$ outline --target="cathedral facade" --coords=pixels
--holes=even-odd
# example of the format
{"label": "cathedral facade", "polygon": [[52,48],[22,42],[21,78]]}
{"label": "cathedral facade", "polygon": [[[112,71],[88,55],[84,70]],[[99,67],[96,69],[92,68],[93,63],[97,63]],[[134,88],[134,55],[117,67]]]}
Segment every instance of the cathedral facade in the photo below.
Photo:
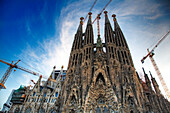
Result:
{"label": "cathedral facade", "polygon": [[[21,113],[88,113],[170,113],[170,104],[168,100],[164,98],[155,79],[150,72],[151,80],[149,78],[144,69],[143,68],[144,73],[145,81],[141,80],[137,72],[136,72],[128,45],[121,29],[114,14],[112,15],[114,24],[114,31],[111,25],[110,21],[108,18],[107,11],[105,11],[105,32],[104,30],[105,43],[102,42],[99,34],[97,38],[97,43],[94,43],[94,39],[93,28],[91,19],[92,17],[92,12],[89,13],[89,17],[85,31],[85,34],[83,31],[83,19],[82,17],[79,26],[75,35],[74,40],[70,54],[66,77],[64,78],[64,82],[59,82],[59,84],[48,83],[53,89],[49,88],[45,85],[41,86],[40,82],[41,78],[37,82],[32,90],[28,93],[25,101],[21,109]],[[53,98],[55,101],[51,102]],[[154,88],[153,90],[152,85]]]}
{"label": "cathedral facade", "polygon": [[112,15],[114,24],[114,31],[108,18],[107,11],[105,11],[105,32],[104,30],[105,43],[102,43],[100,36],[98,34],[97,43],[94,42],[93,28],[91,18],[92,12],[89,13],[89,17],[85,31],[83,34],[83,18],[81,18],[80,24],[75,35],[74,40],[71,51],[69,61],[66,78],[64,83],[62,87],[62,90],[59,96],[59,99],[56,103],[56,109],[61,112],[70,113],[119,113],[166,113],[170,112],[170,103],[162,95],[159,89],[159,87],[155,79],[152,76],[152,81],[155,91],[151,88],[151,82],[149,79],[147,74],[145,72],[145,82],[140,79],[138,74],[135,70],[130,51],[128,45],[116,18],[116,15]]}

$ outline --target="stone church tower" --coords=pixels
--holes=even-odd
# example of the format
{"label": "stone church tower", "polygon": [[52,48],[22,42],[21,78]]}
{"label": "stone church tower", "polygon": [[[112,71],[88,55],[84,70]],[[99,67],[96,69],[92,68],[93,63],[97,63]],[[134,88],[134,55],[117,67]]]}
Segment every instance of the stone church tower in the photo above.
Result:
{"label": "stone church tower", "polygon": [[[146,77],[146,83],[144,82],[143,84],[136,71],[135,70],[131,55],[127,43],[120,27],[116,19],[116,15],[112,15],[114,24],[114,30],[113,30],[107,15],[107,11],[105,11],[105,33],[104,31],[105,39],[105,43],[102,43],[100,36],[98,34],[97,43],[94,43],[94,39],[92,22],[91,18],[92,12],[89,13],[89,17],[85,31],[83,34],[83,17],[79,19],[81,19],[80,24],[74,37],[74,40],[70,54],[66,78],[57,102],[56,103],[56,108],[59,111],[69,113],[120,113],[118,112],[125,113],[147,113],[151,112],[154,107],[151,106],[151,104],[147,104],[148,100],[143,88],[145,86],[150,89],[152,89],[149,81]],[[160,93],[159,89],[156,89],[156,92]],[[153,77],[151,81],[154,81]]]}
{"label": "stone church tower", "polygon": [[113,111],[127,111],[133,113],[142,111],[142,98],[143,96],[141,92],[142,91],[142,87],[139,82],[140,82],[135,70],[131,56],[128,46],[121,29],[116,19],[116,15],[112,15],[114,22],[114,32],[107,15],[107,13],[105,10],[105,43],[102,43],[100,36],[100,34],[97,39],[97,43],[94,43],[94,39],[92,22],[91,17],[92,13],[90,11],[85,34],[82,29],[83,22],[83,18],[82,18],[76,34],[74,40],[70,56],[68,67],[67,74],[64,85],[62,89],[62,102],[60,106],[63,112],[75,112],[75,110],[80,112]]}

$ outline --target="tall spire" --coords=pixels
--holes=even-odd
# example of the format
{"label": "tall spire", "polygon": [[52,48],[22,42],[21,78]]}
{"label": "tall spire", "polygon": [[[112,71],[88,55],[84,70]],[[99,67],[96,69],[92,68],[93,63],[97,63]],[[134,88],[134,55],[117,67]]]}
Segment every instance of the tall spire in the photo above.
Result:
{"label": "tall spire", "polygon": [[151,84],[151,82],[148,76],[145,72],[144,68],[142,67],[144,73],[145,81],[147,85],[147,87],[151,90],[152,89]]}
{"label": "tall spire", "polygon": [[124,63],[124,64],[127,63],[127,64],[132,66],[133,68],[134,66],[130,52],[126,41],[122,31],[117,21],[116,16],[115,14],[112,15],[114,23],[115,38],[115,42],[116,46],[119,50],[118,51],[118,56],[119,62]]}
{"label": "tall spire", "polygon": [[80,32],[82,33],[83,29],[82,30],[83,20],[85,18],[81,17],[80,19],[80,23],[78,29],[77,28],[77,33]]}
{"label": "tall spire", "polygon": [[128,48],[127,43],[121,29],[117,21],[116,16],[114,13],[112,16],[113,17],[114,25],[115,32],[116,42],[117,47],[118,46],[122,46]]}
{"label": "tall spire", "polygon": [[75,35],[74,42],[73,43],[72,50],[77,49],[79,49],[81,47],[82,43],[82,35],[83,29],[82,31],[83,19],[85,18],[81,17],[80,19],[80,23],[78,29],[77,28],[77,33]]}
{"label": "tall spire", "polygon": [[105,16],[105,24],[108,23],[110,24],[110,21],[109,21],[107,13],[109,12],[105,11],[104,10]]}
{"label": "tall spire", "polygon": [[93,31],[91,17],[92,13],[91,12],[87,13],[89,14],[89,18],[87,24],[86,31],[85,32],[84,45],[93,44],[94,40],[93,39],[94,35],[93,37]]}
{"label": "tall spire", "polygon": [[91,25],[92,24],[91,17],[92,13],[91,12],[87,13],[89,14],[89,19],[87,23],[87,25]]}
{"label": "tall spire", "polygon": [[156,93],[158,94],[162,93],[161,92],[159,88],[159,85],[157,83],[155,79],[152,75],[150,71],[149,72],[151,77],[152,83]]}
{"label": "tall spire", "polygon": [[111,26],[110,22],[107,15],[107,11],[104,11],[105,15],[105,42],[108,43],[114,43],[114,35],[113,30]]}

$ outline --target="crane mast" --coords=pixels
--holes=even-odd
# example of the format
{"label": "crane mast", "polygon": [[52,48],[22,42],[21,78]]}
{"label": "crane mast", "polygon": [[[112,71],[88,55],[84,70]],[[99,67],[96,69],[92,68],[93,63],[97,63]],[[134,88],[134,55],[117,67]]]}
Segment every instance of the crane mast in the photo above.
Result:
{"label": "crane mast", "polygon": [[[170,93],[168,88],[165,82],[159,69],[155,61],[151,55],[149,57],[156,72],[158,77],[165,92],[167,97],[168,97],[169,100],[170,98]],[[149,53],[149,49],[147,49],[148,51]]]}
{"label": "crane mast", "polygon": [[10,66],[5,73],[2,78],[0,82],[0,89],[6,89],[6,87],[4,85],[12,71],[13,68],[16,67],[17,63],[21,60],[18,60],[13,66],[13,60],[11,64],[2,60],[0,60],[0,62],[4,63]]}
{"label": "crane mast", "polygon": [[[36,76],[43,76],[41,75],[40,74],[25,68],[17,65],[19,61],[20,62],[22,60],[18,60],[14,65],[12,60],[12,63],[9,63],[2,60],[0,60],[0,62],[1,62],[10,66],[5,73],[1,79],[0,84],[0,89],[6,89],[6,87],[4,85],[11,73],[13,69],[14,68],[19,69],[23,71],[27,72]],[[43,77],[44,79],[48,79],[44,76]]]}
{"label": "crane mast", "polygon": [[99,23],[100,15],[98,15],[97,18],[97,26],[98,38],[100,35],[100,30]]}
{"label": "crane mast", "polygon": [[154,59],[153,58],[154,53],[153,53],[155,49],[156,48],[157,48],[160,43],[167,37],[170,32],[169,30],[158,42],[153,48],[150,52],[149,49],[147,49],[148,53],[145,57],[142,58],[141,62],[144,63],[144,61],[149,55],[149,57],[156,72],[158,77],[165,92],[168,99],[170,99],[170,93],[168,88],[164,80],[158,67]]}

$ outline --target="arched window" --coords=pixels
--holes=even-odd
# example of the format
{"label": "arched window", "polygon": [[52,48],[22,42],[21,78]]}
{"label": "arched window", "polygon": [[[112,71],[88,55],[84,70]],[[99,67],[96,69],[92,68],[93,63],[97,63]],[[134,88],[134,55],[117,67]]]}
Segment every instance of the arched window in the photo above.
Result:
{"label": "arched window", "polygon": [[56,92],[55,97],[58,97],[58,92]]}
{"label": "arched window", "polygon": [[133,113],[133,110],[131,110],[130,113]]}
{"label": "arched window", "polygon": [[132,97],[129,96],[128,99],[129,106],[134,106],[134,102]]}
{"label": "arched window", "polygon": [[30,107],[26,109],[25,113],[31,113],[31,108]]}
{"label": "arched window", "polygon": [[76,105],[76,98],[74,94],[71,98],[71,99],[70,103],[74,105],[75,103]]}
{"label": "arched window", "polygon": [[96,84],[98,81],[102,81],[104,84],[105,86],[105,80],[102,74],[103,73],[99,73],[99,74],[96,80]]}
{"label": "arched window", "polygon": [[19,113],[20,112],[20,108],[18,107],[17,107],[14,112],[15,113]]}

